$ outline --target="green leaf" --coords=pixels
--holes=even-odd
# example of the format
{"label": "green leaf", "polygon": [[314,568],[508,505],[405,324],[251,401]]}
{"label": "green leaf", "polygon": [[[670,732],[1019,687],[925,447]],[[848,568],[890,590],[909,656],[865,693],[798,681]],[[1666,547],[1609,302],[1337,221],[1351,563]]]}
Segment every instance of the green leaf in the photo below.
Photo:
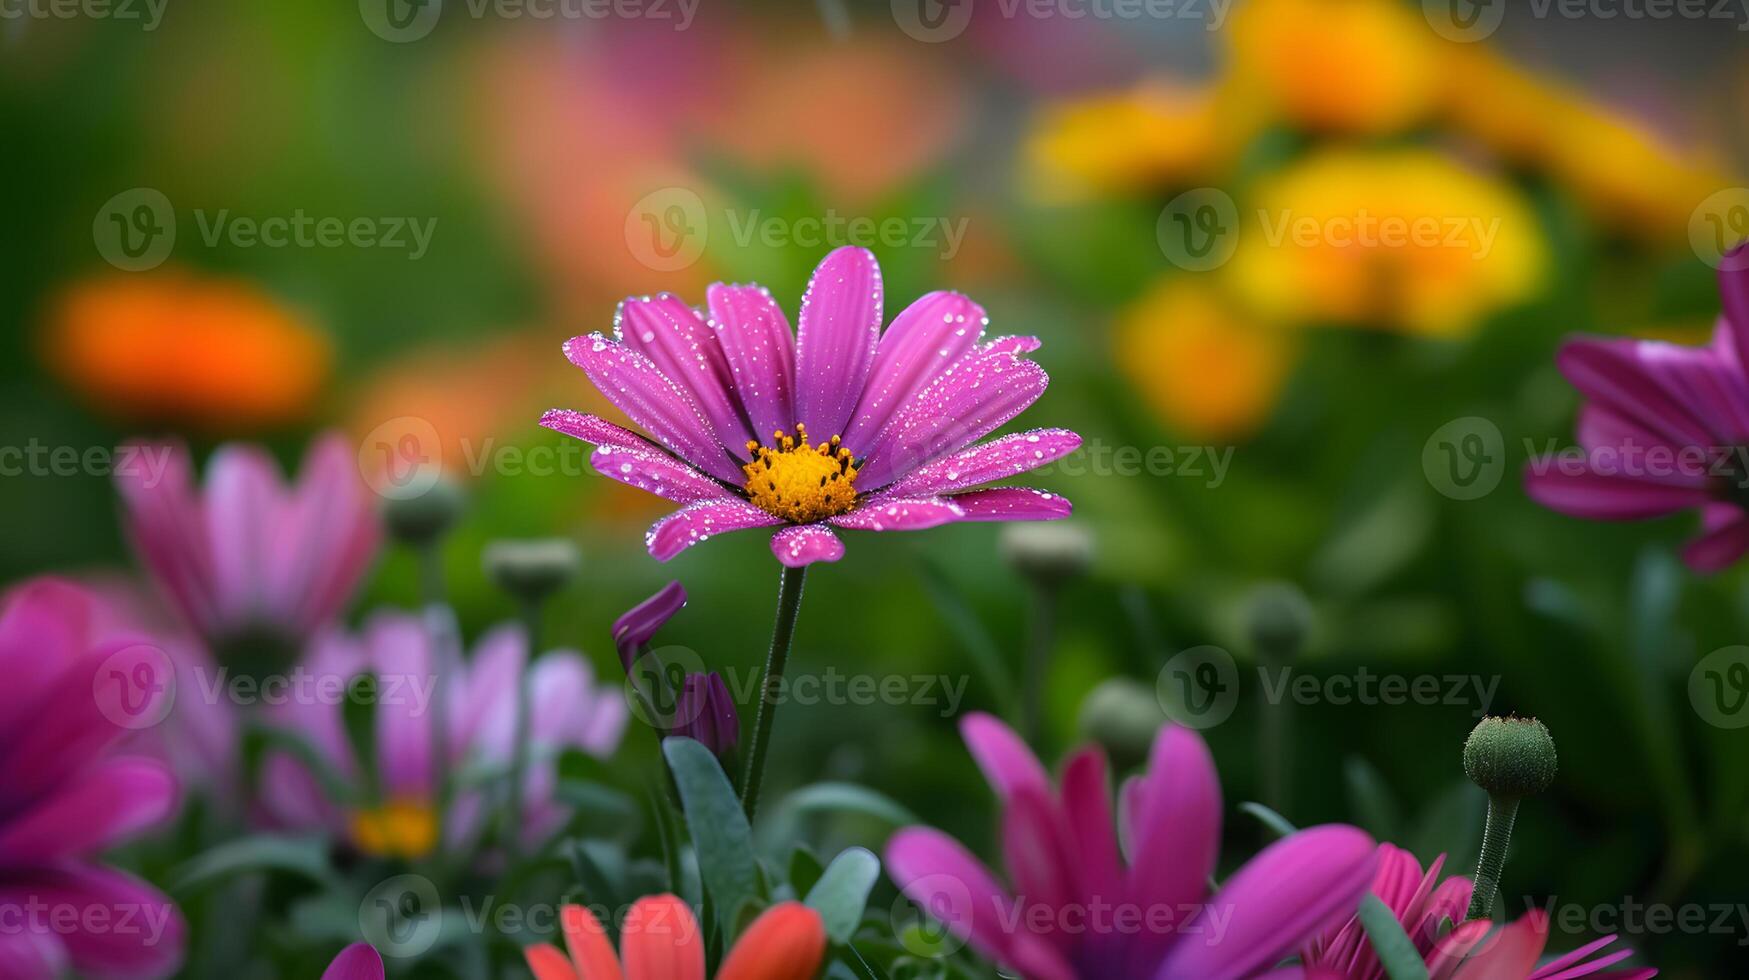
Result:
{"label": "green leaf", "polygon": [[792,851],[787,873],[788,884],[797,895],[807,894],[820,879],[825,870],[819,858],[806,845],[797,845]]}
{"label": "green leaf", "polygon": [[342,709],[345,730],[356,760],[374,794],[377,784],[375,708],[378,699],[377,678],[370,673],[360,673],[351,678],[347,686],[346,696]]}
{"label": "green leaf", "polygon": [[1385,971],[1390,980],[1428,980],[1429,975],[1423,960],[1392,911],[1375,895],[1369,892],[1362,900],[1358,916]]}
{"label": "green leaf", "polygon": [[834,944],[841,945],[849,941],[861,921],[869,894],[879,878],[881,864],[873,853],[859,846],[842,851],[828,866],[818,882],[807,893],[805,904],[820,914],[827,934]]}
{"label": "green leaf", "polygon": [[1297,828],[1274,810],[1260,803],[1247,802],[1241,804],[1238,809],[1261,822],[1279,838],[1284,838],[1297,832]]}
{"label": "green leaf", "polygon": [[853,783],[827,782],[808,786],[789,795],[781,805],[784,810],[800,815],[822,812],[849,812],[871,817],[896,827],[923,823],[921,819],[904,806],[877,791]]}
{"label": "green leaf", "polygon": [[321,884],[332,886],[338,884],[328,864],[328,844],[321,838],[300,838],[260,835],[223,843],[189,860],[169,875],[169,889],[179,895],[187,895],[241,874],[278,871],[296,874]]}
{"label": "green leaf", "polygon": [[729,781],[712,753],[696,740],[680,737],[665,738],[662,746],[678,787],[687,823],[697,855],[701,877],[726,934],[733,938],[736,911],[759,898],[760,882],[750,826]]}

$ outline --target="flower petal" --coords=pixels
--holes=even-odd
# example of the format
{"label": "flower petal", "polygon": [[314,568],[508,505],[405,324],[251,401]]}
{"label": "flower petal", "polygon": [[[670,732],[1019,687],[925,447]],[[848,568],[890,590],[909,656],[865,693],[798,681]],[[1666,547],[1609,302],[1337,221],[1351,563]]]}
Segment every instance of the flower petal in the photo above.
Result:
{"label": "flower petal", "polygon": [[561,926],[575,971],[576,980],[622,980],[618,959],[602,925],[587,907],[580,905],[565,905],[561,911]]}
{"label": "flower petal", "polygon": [[864,486],[883,487],[917,468],[969,445],[1016,417],[1037,399],[1049,384],[1043,368],[1008,351],[975,351],[961,358],[904,405],[899,406],[868,452],[858,478]]}
{"label": "flower petal", "polygon": [[114,479],[126,511],[126,528],[131,546],[156,583],[193,629],[207,635],[216,624],[217,612],[213,604],[213,568],[206,527],[201,511],[193,462],[185,445],[129,443],[122,449],[127,462],[118,462]]}
{"label": "flower petal", "polygon": [[733,390],[754,430],[753,438],[766,441],[775,430],[790,431],[798,419],[794,403],[795,341],[785,314],[765,288],[757,285],[733,285],[716,283],[706,291],[711,320],[728,364]]}
{"label": "flower petal", "polygon": [[1732,331],[1736,350],[1749,354],[1749,244],[1739,245],[1726,255],[1719,267],[1719,288],[1724,319]]}
{"label": "flower petal", "polygon": [[965,717],[959,727],[969,751],[995,793],[1005,805],[1013,794],[1023,789],[1048,794],[1050,782],[1043,766],[1019,735],[994,716],[981,712],[972,712]]}
{"label": "flower petal", "polygon": [[731,495],[730,491],[721,484],[643,437],[597,417],[568,410],[550,410],[543,415],[539,424],[597,446],[590,458],[591,466],[600,474],[630,486],[682,504]]}
{"label": "flower petal", "polygon": [[1010,936],[999,920],[1000,910],[1010,907],[1010,897],[978,859],[971,855],[958,841],[932,828],[912,827],[897,832],[888,843],[884,856],[888,873],[903,893],[933,918],[988,959],[1009,963]]}
{"label": "flower petal", "polygon": [[798,418],[816,441],[843,433],[861,396],[872,366],[882,321],[883,284],[877,260],[865,249],[847,246],[830,252],[815,270],[802,301],[796,351],[796,407]]}
{"label": "flower petal", "polygon": [[[1207,745],[1197,733],[1176,725],[1166,725],[1155,738],[1146,775],[1141,785],[1131,832],[1132,861],[1126,884],[1130,903],[1140,909],[1184,910],[1202,900],[1218,857],[1221,823],[1221,795],[1217,774]],[[1152,931],[1135,939],[1129,969],[1143,976],[1172,941],[1172,932]]]}
{"label": "flower petal", "polygon": [[828,523],[841,528],[880,531],[921,530],[964,519],[966,513],[948,498],[894,496],[878,495],[865,501],[854,510],[828,519]]}
{"label": "flower petal", "polygon": [[385,977],[383,962],[379,953],[370,944],[361,942],[350,945],[335,958],[323,974],[321,980],[381,980]]}
{"label": "flower petal", "polygon": [[1009,435],[951,454],[914,470],[897,481],[890,490],[894,493],[943,493],[989,483],[1032,470],[1066,456],[1080,446],[1082,441],[1080,435],[1065,429],[1037,429]]}
{"label": "flower petal", "polygon": [[829,529],[818,524],[792,526],[779,531],[772,536],[771,547],[774,554],[787,567],[802,567],[815,562],[836,562],[844,555],[844,543]]}
{"label": "flower petal", "polygon": [[283,506],[280,525],[273,530],[280,559],[267,565],[268,586],[276,610],[299,635],[306,635],[333,621],[353,594],[380,547],[382,530],[374,498],[360,478],[355,452],[341,434],[332,431],[313,442],[300,467],[296,483]]}
{"label": "flower petal", "polygon": [[679,581],[671,581],[667,585],[620,616],[613,625],[611,632],[623,667],[629,673],[640,648],[649,642],[663,626],[684,607],[688,600],[687,592]]}
{"label": "flower petal", "polygon": [[551,944],[541,943],[524,948],[525,961],[536,980],[582,980],[561,951]]}
{"label": "flower petal", "polygon": [[7,682],[0,686],[0,746],[14,741],[12,733],[19,725],[26,725],[42,711],[41,700],[59,681],[61,676],[91,644],[95,606],[90,594],[66,581],[45,577],[30,580],[9,590],[0,617],[0,674]]}
{"label": "flower petal", "polygon": [[997,487],[952,495],[946,498],[960,507],[964,514],[958,520],[971,522],[1025,520],[1056,520],[1072,516],[1073,505],[1062,495],[1031,488],[1013,487]]}
{"label": "flower petal", "polygon": [[37,805],[9,816],[0,827],[0,864],[11,866],[48,863],[93,853],[171,817],[177,805],[178,785],[168,768],[154,760],[139,758],[118,758],[105,761],[80,774],[72,775]]}
{"label": "flower petal", "polygon": [[274,532],[289,504],[275,462],[262,447],[244,444],[228,444],[219,448],[208,463],[203,499],[208,539],[212,547],[215,601],[221,623],[236,627],[257,618],[268,618],[270,606],[265,586],[265,570],[275,566],[278,542]]}
{"label": "flower petal", "polygon": [[1270,967],[1313,936],[1354,915],[1377,866],[1374,840],[1355,827],[1328,825],[1306,829],[1272,844],[1233,875],[1183,931],[1157,975],[1158,980],[1238,980]]}
{"label": "flower petal", "polygon": [[1683,549],[1683,561],[1696,572],[1713,573],[1723,570],[1736,562],[1749,552],[1749,519],[1741,510],[1731,507],[1735,514],[1723,523],[1709,529],[1701,536],[1689,542]]}
{"label": "flower petal", "polygon": [[1527,496],[1544,506],[1570,516],[1596,520],[1633,520],[1658,517],[1707,503],[1712,497],[1705,489],[1647,482],[1614,475],[1603,475],[1593,472],[1588,461],[1556,457],[1533,461],[1527,465],[1524,479]]}
{"label": "flower petal", "polygon": [[959,293],[937,291],[925,295],[903,310],[880,338],[867,384],[843,439],[853,452],[866,453],[866,449],[890,418],[895,410],[979,343],[988,318],[981,306]]}
{"label": "flower petal", "polygon": [[[0,889],[0,906],[31,907],[30,902],[55,910],[52,922],[41,916],[25,918],[20,931],[59,940],[66,951],[73,975],[92,977],[165,977],[182,962],[187,926],[172,900],[136,877],[106,868],[65,866],[57,868],[10,871]],[[69,920],[80,925],[72,929],[64,928]]]}
{"label": "flower petal", "polygon": [[571,338],[564,346],[566,357],[583,370],[602,395],[650,433],[661,444],[709,474],[732,483],[739,480],[741,470],[722,445],[695,400],[643,354],[611,341],[599,333]]}
{"label": "flower petal", "polygon": [[621,949],[625,980],[705,980],[705,948],[698,924],[689,906],[675,895],[666,894],[639,899],[630,910],[621,935]]}
{"label": "flower petal", "polygon": [[1573,386],[1589,398],[1630,418],[1674,444],[1708,445],[1716,440],[1707,427],[1667,390],[1645,357],[1657,347],[1652,342],[1615,338],[1581,338],[1565,343],[1556,356],[1557,367]]}
{"label": "flower petal", "polygon": [[1116,903],[1121,900],[1122,869],[1112,809],[1108,767],[1104,751],[1091,745],[1075,753],[1065,765],[1061,778],[1061,792],[1065,818],[1076,842],[1078,861],[1084,881],[1084,896],[1094,902]]}
{"label": "flower petal", "polygon": [[651,555],[659,561],[667,561],[686,549],[718,533],[783,524],[782,520],[751,504],[736,498],[722,498],[693,503],[658,520],[646,534],[646,545]]}
{"label": "flower petal", "polygon": [[716,980],[812,980],[825,955],[826,936],[820,914],[796,901],[777,903],[757,917],[738,938],[716,974]]}
{"label": "flower petal", "polygon": [[1482,941],[1473,949],[1454,975],[1455,980],[1487,980],[1498,977],[1530,977],[1547,942],[1548,924],[1546,913],[1539,909],[1532,909],[1523,916]]}
{"label": "flower petal", "polygon": [[622,302],[615,318],[616,336],[626,347],[643,353],[668,377],[691,395],[710,423],[716,438],[730,455],[740,459],[748,458],[744,444],[752,435],[732,394],[729,363],[716,334],[696,311],[672,294],[662,293],[652,298],[629,298]]}

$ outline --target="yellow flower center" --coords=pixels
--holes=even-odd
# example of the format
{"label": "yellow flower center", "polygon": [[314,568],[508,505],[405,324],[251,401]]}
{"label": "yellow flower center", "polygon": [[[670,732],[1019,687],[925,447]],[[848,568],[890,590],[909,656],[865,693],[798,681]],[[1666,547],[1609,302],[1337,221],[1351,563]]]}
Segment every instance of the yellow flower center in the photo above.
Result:
{"label": "yellow flower center", "polygon": [[793,435],[778,431],[773,433],[773,445],[768,447],[750,440],[746,446],[754,458],[742,467],[746,477],[745,489],[752,503],[773,515],[798,524],[813,522],[852,510],[856,497],[854,485],[858,470],[850,451],[842,446],[838,435],[816,446],[809,443],[805,427],[798,423]]}
{"label": "yellow flower center", "polygon": [[434,809],[421,798],[397,797],[377,807],[356,810],[349,817],[349,827],[352,840],[361,851],[373,856],[413,859],[425,856],[433,850],[437,841],[437,819]]}

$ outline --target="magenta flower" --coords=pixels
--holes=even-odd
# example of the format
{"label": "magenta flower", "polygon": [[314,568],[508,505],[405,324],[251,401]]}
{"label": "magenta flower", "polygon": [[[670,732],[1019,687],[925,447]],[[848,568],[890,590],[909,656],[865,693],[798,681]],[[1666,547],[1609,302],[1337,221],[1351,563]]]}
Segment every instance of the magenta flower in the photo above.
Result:
{"label": "magenta flower", "polygon": [[715,671],[686,673],[677,680],[660,664],[639,668],[638,663],[654,636],[689,601],[685,590],[679,581],[673,581],[619,617],[611,630],[622,665],[641,696],[650,721],[665,736],[687,737],[701,742],[728,767],[740,744],[740,723],[737,708],[723,678]]}
{"label": "magenta flower", "polygon": [[0,932],[0,977],[50,980],[71,971],[87,977],[156,977],[170,974],[182,960],[186,924],[170,899],[143,881],[97,862],[95,854],[168,819],[177,807],[178,787],[168,768],[156,761],[114,754],[111,750],[140,724],[159,718],[169,686],[161,655],[135,655],[146,647],[142,638],[97,639],[96,611],[91,597],[67,583],[41,578],[13,590],[0,617],[0,801],[0,907],[10,912]]}
{"label": "magenta flower", "polygon": [[385,972],[381,956],[370,944],[360,942],[350,945],[335,957],[322,976],[321,980],[384,980]]}
{"label": "magenta flower", "polygon": [[904,893],[986,957],[1032,980],[1107,980],[1118,977],[1164,980],[1225,980],[1263,975],[1312,937],[1353,915],[1374,874],[1374,843],[1359,829],[1337,825],[1309,828],[1271,845],[1209,895],[1220,840],[1221,794],[1212,759],[1201,737],[1186,729],[1168,725],[1155,741],[1148,773],[1124,785],[1117,831],[1113,818],[1105,755],[1096,747],[1083,748],[1068,760],[1057,788],[1019,736],[991,716],[973,713],[960,726],[972,754],[1003,803],[1002,846],[1013,889],[1002,886],[960,843],[932,828],[909,828],[895,835],[886,849],[887,868]]}
{"label": "magenta flower", "polygon": [[[331,630],[313,642],[305,660],[288,676],[292,684],[267,711],[272,724],[307,740],[326,770],[318,774],[288,752],[273,752],[264,763],[260,800],[267,818],[280,827],[328,830],[367,853],[413,859],[425,856],[439,846],[462,847],[473,843],[482,829],[488,801],[503,793],[495,785],[455,785],[449,807],[440,814],[439,767],[454,778],[468,771],[505,772],[514,748],[516,685],[527,659],[525,634],[519,626],[501,626],[485,634],[466,665],[451,665],[439,708],[430,636],[418,617],[380,612],[369,620],[358,636]],[[554,651],[536,661],[529,679],[531,760],[523,788],[524,843],[537,846],[561,826],[569,810],[554,798],[556,755],[572,747],[600,756],[612,754],[623,731],[628,711],[619,690],[595,684],[588,662],[578,652]],[[360,673],[374,676],[374,760],[358,759],[344,725],[345,685]],[[434,759],[435,710],[444,712],[448,739]]]}
{"label": "magenta flower", "polygon": [[1730,271],[1732,263],[1719,276],[1724,309],[1710,346],[1697,349],[1654,340],[1585,338],[1568,341],[1557,355],[1557,367],[1586,400],[1577,419],[1578,452],[1531,459],[1524,480],[1529,497],[1563,514],[1594,520],[1635,520],[1661,517],[1691,508],[1700,510],[1704,532],[1685,548],[1684,559],[1696,572],[1716,572],[1734,563],[1749,551],[1749,456],[1749,378],[1743,357],[1749,353],[1749,271]]}
{"label": "magenta flower", "polygon": [[655,441],[596,417],[563,410],[548,411],[540,424],[597,446],[590,462],[603,475],[684,505],[652,526],[646,538],[650,554],[663,562],[716,533],[773,526],[772,552],[790,568],[841,558],[844,547],[832,529],[915,530],[957,521],[1048,520],[1069,516],[1070,503],[1054,494],[1018,487],[971,489],[1034,469],[1075,450],[1080,436],[1064,429],[1039,429],[972,445],[1018,415],[1044,392],[1049,378],[1023,355],[1040,346],[1036,337],[982,338],[987,318],[979,305],[954,292],[932,292],[907,307],[882,334],[883,288],[877,260],[865,249],[846,247],[831,252],[816,269],[802,301],[797,335],[768,291],[756,285],[713,284],[707,292],[708,316],[669,294],[625,300],[616,317],[614,340],[596,333],[569,340],[564,351],[600,391]]}
{"label": "magenta flower", "polygon": [[[135,458],[139,464],[118,468],[117,481],[125,507],[125,525],[138,555],[163,592],[193,629],[223,654],[244,643],[269,643],[292,650],[336,617],[375,556],[381,535],[372,497],[360,479],[354,455],[341,435],[331,434],[311,445],[295,485],[284,484],[271,457],[261,447],[235,444],[221,447],[209,461],[204,487],[197,487],[189,452],[182,446],[142,446]],[[259,658],[261,651],[238,649],[237,654]]]}
{"label": "magenta flower", "polygon": [[[1643,980],[1656,975],[1656,969],[1600,972],[1633,954],[1631,949],[1621,949],[1594,960],[1589,958],[1615,941],[1615,935],[1598,940],[1540,967],[1535,966],[1547,940],[1546,915],[1537,910],[1489,937],[1493,923],[1481,919],[1464,922],[1473,887],[1469,878],[1456,875],[1440,880],[1443,854],[1424,872],[1412,853],[1387,843],[1378,845],[1378,866],[1370,891],[1389,907],[1429,969],[1430,980],[1572,980],[1593,975],[1599,980]],[[1357,916],[1327,930],[1304,948],[1301,959],[1308,980],[1383,980],[1386,974]],[[1441,939],[1442,924],[1455,927]]]}

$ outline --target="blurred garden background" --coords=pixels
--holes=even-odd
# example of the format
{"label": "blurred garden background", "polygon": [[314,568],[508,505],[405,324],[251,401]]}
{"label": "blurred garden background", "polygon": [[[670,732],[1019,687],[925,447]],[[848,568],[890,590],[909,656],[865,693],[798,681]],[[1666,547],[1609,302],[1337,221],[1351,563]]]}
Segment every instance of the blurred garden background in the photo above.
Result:
{"label": "blurred garden background", "polygon": [[[0,2],[1,374],[0,570],[8,582],[48,572],[99,582],[135,575],[107,465],[86,453],[145,436],[180,436],[202,457],[228,439],[264,442],[288,468],[319,431],[342,431],[373,487],[385,463],[437,464],[469,500],[443,571],[466,636],[516,614],[480,569],[491,540],[560,535],[581,545],[582,573],[547,609],[546,635],[618,682],[610,623],[672,578],[691,598],[662,640],[749,673],[765,657],[777,571],[761,535],[729,536],[658,565],[642,541],[662,502],[592,473],[582,445],[535,424],[546,408],[613,411],[559,351],[567,337],[609,328],[620,298],[665,290],[699,303],[709,282],[761,282],[793,313],[810,270],[836,245],[868,246],[883,264],[890,315],[930,289],[956,289],[982,302],[997,333],[1036,334],[1052,385],[1027,419],[1080,432],[1084,447],[1033,481],[1070,497],[1092,561],[1041,595],[996,525],[960,524],[909,535],[856,534],[845,560],[813,570],[798,628],[792,673],[943,678],[907,703],[797,704],[779,719],[767,796],[824,781],[869,787],[966,841],[987,839],[996,814],[954,727],[967,710],[1020,717],[1023,652],[1047,602],[1054,611],[1037,745],[1048,759],[1091,737],[1134,766],[1162,721],[1181,652],[1216,647],[1238,687],[1205,729],[1226,792],[1228,853],[1252,852],[1270,833],[1233,806],[1262,800],[1298,826],[1339,820],[1467,872],[1479,843],[1484,799],[1458,766],[1462,740],[1483,713],[1536,715],[1560,746],[1558,782],[1522,811],[1504,889],[1509,905],[1583,909],[1575,929],[1556,915],[1552,950],[1615,931],[1668,977],[1737,976],[1749,945],[1749,689],[1724,667],[1748,662],[1749,583],[1740,567],[1703,577],[1680,561],[1693,514],[1640,523],[1586,523],[1537,506],[1520,485],[1526,460],[1572,445],[1577,396],[1554,366],[1559,341],[1575,331],[1705,343],[1720,310],[1716,267],[1749,230],[1749,9],[1357,0],[723,3],[709,0],[284,4]],[[1259,589],[1289,582],[1309,600],[1311,631],[1290,672],[1316,681],[1291,707],[1291,756],[1278,778],[1262,763],[1268,691],[1254,645]],[[875,813],[807,812],[774,804],[761,833],[878,849],[890,827]],[[258,921],[249,937],[216,936],[191,900],[190,974],[227,962],[224,942],[297,950],[296,926]],[[353,610],[418,604],[417,561],[387,547]],[[1433,224],[1435,239],[1335,238],[1332,219],[1355,215]],[[608,768],[625,774],[658,761],[636,723]],[[148,839],[126,861],[162,883],[177,845]],[[1385,678],[1436,680],[1437,695],[1380,695]],[[314,977],[337,946],[313,947],[285,975]],[[1645,910],[1708,909],[1699,928]]]}

